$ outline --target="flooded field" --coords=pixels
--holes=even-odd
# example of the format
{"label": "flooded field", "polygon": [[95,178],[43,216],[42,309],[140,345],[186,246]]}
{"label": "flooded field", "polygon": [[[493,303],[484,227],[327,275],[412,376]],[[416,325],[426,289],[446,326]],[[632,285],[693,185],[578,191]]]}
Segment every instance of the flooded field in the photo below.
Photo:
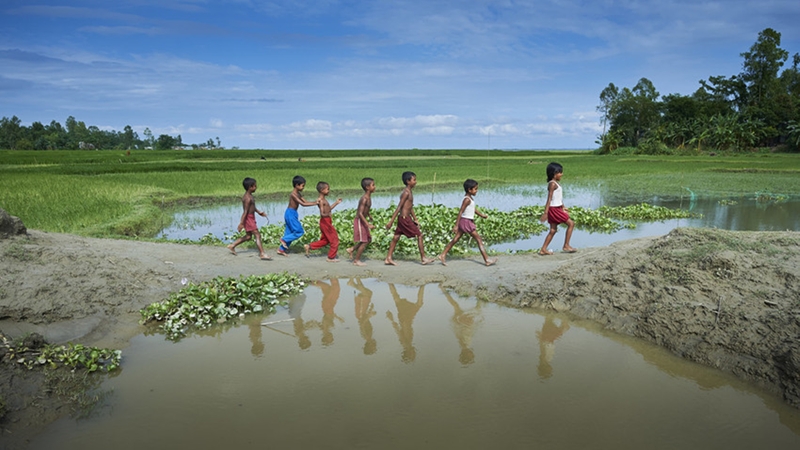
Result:
{"label": "flooded field", "polygon": [[[635,229],[623,229],[612,234],[596,233],[575,229],[571,245],[578,247],[603,246],[618,241],[641,237],[663,235],[677,227],[707,227],[738,231],[771,231],[800,230],[800,199],[760,199],[755,196],[732,199],[698,198],[689,191],[684,199],[664,199],[660,198],[634,199],[606,198],[595,190],[565,187],[565,202],[568,206],[578,206],[595,209],[601,206],[623,206],[643,202],[676,209],[688,210],[700,216],[696,218],[668,220],[663,222],[637,223]],[[236,204],[199,208],[177,212],[171,225],[163,230],[159,236],[170,239],[197,239],[209,233],[221,238],[234,232],[241,216],[241,205]],[[537,185],[507,185],[496,187],[482,187],[475,199],[478,205],[505,211],[511,211],[525,205],[540,205],[546,197],[545,187]],[[428,204],[437,203],[455,207],[459,206],[464,194],[461,190],[436,191],[421,189],[415,193],[415,204]],[[540,247],[543,236],[535,236],[531,238],[490,246],[494,251],[510,251],[535,249]],[[282,223],[287,201],[258,201],[259,208],[266,211],[271,223]],[[398,197],[396,193],[376,193],[373,197],[373,208],[383,208],[396,203]],[[356,208],[358,196],[343,197],[343,203],[336,209]],[[316,207],[298,209],[300,217],[319,213]],[[555,239],[555,245],[560,245],[563,234]],[[267,224],[264,219],[259,218],[259,225]],[[311,192],[305,195],[310,198],[317,193]]]}
{"label": "flooded field", "polygon": [[219,326],[174,343],[158,333],[136,337],[124,351],[123,372],[102,384],[108,395],[92,417],[83,420],[65,419],[55,423],[31,445],[35,449],[166,448],[415,448],[659,448],[794,449],[800,447],[800,412],[732,377],[681,359],[663,349],[635,339],[605,332],[589,322],[571,322],[562,316],[512,309],[470,298],[461,298],[434,284],[419,287],[389,284],[370,279],[334,279],[315,283],[276,315],[247,317],[241,323]]}

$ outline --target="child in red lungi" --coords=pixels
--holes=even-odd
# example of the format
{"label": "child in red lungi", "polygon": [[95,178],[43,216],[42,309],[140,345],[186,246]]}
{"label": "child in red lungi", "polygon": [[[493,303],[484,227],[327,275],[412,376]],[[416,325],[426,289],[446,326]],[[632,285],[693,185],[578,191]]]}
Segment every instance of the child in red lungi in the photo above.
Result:
{"label": "child in red lungi", "polygon": [[326,261],[329,262],[339,262],[337,256],[338,252],[339,240],[338,234],[332,223],[331,210],[343,201],[339,197],[331,206],[326,198],[330,191],[329,184],[321,180],[317,185],[317,190],[319,193],[318,204],[320,212],[320,224],[321,238],[317,241],[304,245],[306,256],[310,256],[309,251],[314,250],[330,245]]}
{"label": "child in red lungi", "polygon": [[539,253],[541,255],[551,255],[554,253],[547,248],[557,231],[558,224],[566,223],[567,227],[564,245],[562,251],[566,253],[574,253],[578,250],[570,246],[569,242],[575,225],[574,221],[570,218],[567,210],[563,203],[563,196],[562,189],[559,183],[563,174],[563,168],[559,163],[553,162],[548,165],[546,169],[548,181],[548,196],[546,201],[544,214],[540,217],[541,222],[549,222],[550,226],[550,230]]}
{"label": "child in red lungi", "polygon": [[386,229],[390,229],[397,218],[397,225],[393,238],[390,244],[387,256],[384,262],[387,265],[397,265],[393,258],[393,253],[398,242],[401,236],[417,239],[421,262],[424,265],[429,264],[435,260],[431,258],[426,258],[424,248],[422,232],[419,227],[417,219],[413,209],[413,195],[412,190],[417,184],[416,176],[413,172],[407,171],[402,174],[402,180],[405,185],[400,197],[399,203],[389,222],[386,225]]}

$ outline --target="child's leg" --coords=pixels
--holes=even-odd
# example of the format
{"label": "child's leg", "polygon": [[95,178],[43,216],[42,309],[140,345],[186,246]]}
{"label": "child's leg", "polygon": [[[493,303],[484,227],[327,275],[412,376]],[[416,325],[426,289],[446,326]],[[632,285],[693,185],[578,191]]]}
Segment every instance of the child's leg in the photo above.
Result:
{"label": "child's leg", "polygon": [[331,229],[328,238],[330,245],[328,256],[328,260],[334,260],[338,257],[339,239],[338,234],[335,229],[331,225]]}
{"label": "child's leg", "polygon": [[264,260],[267,260],[271,259],[264,251],[263,249],[261,237],[259,231],[257,231],[253,233],[255,237],[256,244],[259,251],[259,257]]}
{"label": "child's leg", "polygon": [[446,256],[455,244],[459,241],[463,234],[459,228],[454,237],[446,246],[444,250],[438,257],[442,264],[446,266]]}
{"label": "child's leg", "polygon": [[384,262],[388,265],[396,265],[392,258],[393,254],[393,253],[401,235],[399,234],[395,234],[390,244],[387,256]]}
{"label": "child's leg", "polygon": [[424,266],[434,261],[434,259],[430,258],[426,258],[425,254],[424,247],[423,235],[421,234],[417,236],[417,237],[419,252],[420,252],[421,262]]}
{"label": "child's leg", "polygon": [[475,239],[478,244],[480,252],[486,264],[486,265],[490,265],[494,264],[497,260],[496,258],[491,260],[489,258],[481,238],[475,229],[469,234]]}
{"label": "child's leg", "polygon": [[236,255],[235,248],[236,247],[242,243],[247,241],[251,239],[251,234],[252,233],[248,232],[246,234],[227,246],[227,247],[230,251],[232,254]]}
{"label": "child's leg", "polygon": [[550,255],[553,253],[547,249],[549,245],[555,235],[557,231],[557,224],[550,224],[550,231],[546,237],[542,247],[539,252],[540,255]]}
{"label": "child's leg", "polygon": [[362,255],[368,244],[369,243],[363,242],[358,242],[354,248],[354,251],[355,255],[353,259],[354,264],[362,262],[360,260]]}
{"label": "child's leg", "polygon": [[569,252],[573,252],[576,250],[570,246],[570,241],[572,233],[575,225],[574,220],[570,219],[566,222],[568,227],[566,232],[565,241],[563,248],[563,251]]}

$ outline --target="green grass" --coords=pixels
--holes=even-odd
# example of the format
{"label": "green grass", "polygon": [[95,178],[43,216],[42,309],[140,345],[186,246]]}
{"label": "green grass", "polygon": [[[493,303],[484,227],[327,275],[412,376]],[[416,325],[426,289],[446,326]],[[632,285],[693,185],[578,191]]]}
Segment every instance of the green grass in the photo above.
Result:
{"label": "green grass", "polygon": [[[603,195],[642,201],[656,196],[677,197],[692,195],[720,198],[729,198],[767,193],[784,197],[800,196],[800,155],[763,153],[725,156],[599,156],[583,151],[535,151],[425,150],[340,151],[300,150],[132,151],[110,151],[0,151],[0,206],[11,214],[20,217],[28,228],[93,236],[119,236],[152,237],[169,218],[165,208],[201,200],[207,202],[230,202],[242,195],[242,178],[249,176],[258,179],[257,198],[284,197],[291,189],[291,177],[303,174],[311,187],[319,180],[328,181],[336,191],[343,194],[360,192],[360,179],[366,176],[374,178],[379,191],[399,192],[402,187],[400,176],[405,169],[415,171],[421,188],[460,187],[465,178],[473,178],[484,184],[546,184],[545,167],[551,161],[559,161],[565,168],[564,184],[598,190]],[[531,199],[531,205],[541,204],[544,199]]]}

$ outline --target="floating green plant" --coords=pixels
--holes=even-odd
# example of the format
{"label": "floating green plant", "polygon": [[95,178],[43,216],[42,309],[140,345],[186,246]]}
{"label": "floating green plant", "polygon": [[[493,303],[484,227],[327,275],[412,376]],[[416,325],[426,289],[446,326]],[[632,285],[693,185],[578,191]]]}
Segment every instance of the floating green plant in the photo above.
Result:
{"label": "floating green plant", "polygon": [[239,278],[219,277],[197,284],[189,283],[186,287],[171,295],[164,301],[153,303],[141,310],[142,323],[147,323],[152,321],[161,322],[160,328],[165,331],[169,339],[178,340],[191,329],[204,329],[216,323],[222,323],[245,314],[265,312],[273,312],[281,299],[299,294],[306,285],[306,280],[294,274],[278,273],[279,274],[253,275]]}

